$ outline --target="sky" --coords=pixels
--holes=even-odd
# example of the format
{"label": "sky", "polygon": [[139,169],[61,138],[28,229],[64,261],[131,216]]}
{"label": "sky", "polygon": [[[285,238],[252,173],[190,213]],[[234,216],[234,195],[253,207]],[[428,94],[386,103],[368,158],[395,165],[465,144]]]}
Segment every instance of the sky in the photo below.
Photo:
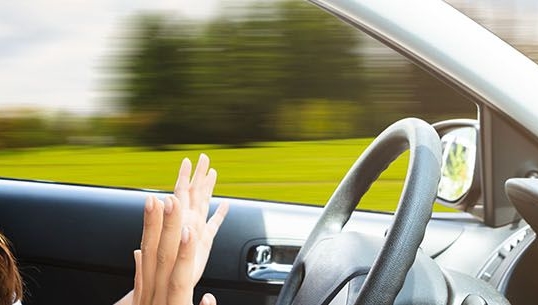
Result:
{"label": "sky", "polygon": [[[0,5],[0,115],[14,109],[33,108],[51,112],[65,111],[80,115],[107,114],[115,109],[104,102],[103,95],[108,93],[103,90],[99,80],[103,79],[99,67],[111,52],[110,47],[112,39],[120,34],[122,21],[142,10],[161,10],[189,18],[200,19],[207,19],[215,16],[223,0],[27,0],[23,1],[3,1]],[[516,27],[522,36],[538,41],[538,0],[478,0],[472,2],[495,3],[481,13],[487,22],[494,23],[500,11],[520,21],[520,25]],[[453,0],[459,5],[469,5],[470,0]],[[226,0],[233,3],[251,2],[257,0]]]}
{"label": "sky", "polygon": [[111,107],[99,102],[105,91],[99,89],[99,65],[110,52],[109,48],[110,42],[119,32],[121,23],[129,16],[141,10],[164,10],[191,18],[202,19],[211,17],[217,10],[217,0],[165,0],[151,1],[129,0],[27,0],[23,1],[3,1],[0,5],[0,112],[10,109],[29,108],[38,108],[50,111],[65,111],[83,115],[109,111]]}

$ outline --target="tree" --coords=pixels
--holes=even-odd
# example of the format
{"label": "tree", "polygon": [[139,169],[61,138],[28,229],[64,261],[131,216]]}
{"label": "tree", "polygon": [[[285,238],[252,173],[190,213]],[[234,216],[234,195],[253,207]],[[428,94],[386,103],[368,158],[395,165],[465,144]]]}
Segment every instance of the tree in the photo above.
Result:
{"label": "tree", "polygon": [[[334,117],[334,111],[319,112],[319,101],[348,109],[351,101],[359,100],[365,91],[361,73],[360,58],[355,54],[360,40],[353,29],[311,5],[293,2],[283,1],[272,3],[258,3],[251,7],[238,19],[227,15],[204,24],[192,24],[163,15],[140,16],[135,19],[124,49],[119,51],[119,75],[124,104],[138,124],[136,132],[141,143],[152,145],[201,142],[240,144],[245,142],[288,138],[291,133],[282,132],[282,125],[287,126],[285,120],[288,116],[282,116],[294,103],[304,109],[316,109],[320,116]],[[343,134],[340,122],[330,123],[331,119],[324,119],[324,136],[353,136],[352,128]]]}

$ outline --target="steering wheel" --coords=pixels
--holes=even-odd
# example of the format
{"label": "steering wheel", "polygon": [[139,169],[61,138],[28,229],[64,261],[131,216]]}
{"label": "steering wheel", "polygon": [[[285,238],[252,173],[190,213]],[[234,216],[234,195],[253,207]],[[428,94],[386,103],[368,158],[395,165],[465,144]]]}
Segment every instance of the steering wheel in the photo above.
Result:
{"label": "steering wheel", "polygon": [[[342,304],[368,304],[375,305],[392,304],[403,285],[407,274],[415,259],[418,248],[423,238],[427,223],[430,219],[440,177],[441,161],[441,144],[438,135],[431,125],[419,119],[407,118],[394,123],[381,133],[356,161],[341,182],[327,203],[321,216],[296,258],[292,268],[277,300],[277,305],[327,305],[337,296],[344,286],[349,285]],[[388,165],[409,148],[410,158],[404,186],[392,224],[377,255],[375,242],[357,233],[346,232],[342,231],[359,201],[371,185]],[[376,259],[362,259],[369,256]]]}

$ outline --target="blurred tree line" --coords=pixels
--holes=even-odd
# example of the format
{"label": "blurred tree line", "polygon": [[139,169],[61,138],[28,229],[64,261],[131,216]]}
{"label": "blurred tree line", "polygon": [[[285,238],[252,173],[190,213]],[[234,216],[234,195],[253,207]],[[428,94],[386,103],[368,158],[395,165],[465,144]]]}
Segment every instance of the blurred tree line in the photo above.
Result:
{"label": "blurred tree line", "polygon": [[[380,71],[378,66],[368,70],[364,63],[365,59],[361,52],[365,38],[356,30],[317,8],[300,1],[278,1],[269,3],[258,3],[240,16],[227,16],[202,24],[195,24],[161,15],[141,15],[131,22],[131,34],[118,54],[120,59],[113,68],[119,72],[118,87],[124,96],[123,103],[129,111],[137,132],[134,136],[140,144],[151,145],[174,143],[216,143],[239,144],[252,141],[357,137],[373,135],[396,119],[417,111],[428,118],[447,114],[448,105],[459,114],[471,110],[470,116],[476,111],[467,105],[458,105],[453,100],[462,100],[429,76],[405,64],[402,72],[388,66]],[[385,90],[395,95],[380,101],[375,99],[375,90]],[[389,87],[396,82],[412,88],[412,93]]]}
{"label": "blurred tree line", "polygon": [[[95,139],[100,144],[107,144],[111,138],[120,144],[154,146],[185,143],[217,143],[240,145],[253,141],[341,138],[373,136],[395,120],[408,116],[418,116],[431,121],[454,117],[475,117],[475,107],[432,77],[414,66],[395,53],[375,53],[382,49],[370,39],[334,17],[303,1],[277,1],[266,3],[257,3],[236,14],[233,9],[214,20],[194,22],[161,13],[141,14],[131,19],[106,66],[105,90],[114,92],[115,99],[107,101],[121,105],[122,114],[85,119],[83,124],[53,124],[38,117],[12,118],[0,128],[0,146],[24,147],[77,141],[83,143]],[[40,131],[33,138],[23,137],[24,129]],[[18,132],[5,132],[14,127]]]}

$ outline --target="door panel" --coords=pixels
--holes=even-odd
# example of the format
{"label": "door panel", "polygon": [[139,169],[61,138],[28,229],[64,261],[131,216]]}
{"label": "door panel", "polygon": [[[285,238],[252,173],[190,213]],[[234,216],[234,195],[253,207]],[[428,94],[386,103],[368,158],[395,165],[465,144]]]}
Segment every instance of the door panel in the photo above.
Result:
{"label": "door panel", "polygon": [[[26,304],[111,304],[132,288],[134,269],[132,253],[140,244],[144,200],[149,193],[162,197],[167,193],[25,181],[0,179],[0,228],[12,242],[19,260],[27,291]],[[296,252],[308,235],[322,211],[319,207],[227,198],[214,198],[211,204],[212,211],[221,200],[230,202],[230,211],[216,238],[207,267],[196,293],[199,297],[202,293],[211,292],[216,295],[220,305],[263,304],[273,304],[282,284],[277,282],[255,280],[248,277],[249,263],[253,262],[253,249],[261,244],[273,247],[273,262],[285,264],[291,263],[290,253]],[[456,217],[431,221],[422,248],[428,255],[437,256],[458,240],[465,230],[461,222],[476,227],[475,223],[462,216],[464,221]],[[393,215],[384,213],[355,212],[345,229],[364,232],[382,237],[389,225]]]}

